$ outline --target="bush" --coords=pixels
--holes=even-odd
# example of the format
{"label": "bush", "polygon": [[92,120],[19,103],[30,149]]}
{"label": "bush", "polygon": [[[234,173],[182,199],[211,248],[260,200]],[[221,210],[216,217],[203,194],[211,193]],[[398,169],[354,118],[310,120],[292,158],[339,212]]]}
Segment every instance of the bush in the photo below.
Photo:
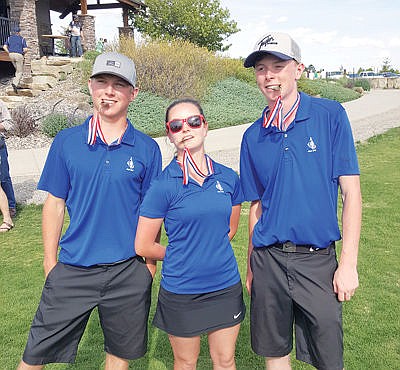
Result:
{"label": "bush", "polygon": [[203,107],[205,115],[209,124],[210,129],[220,128],[252,122],[259,118],[266,105],[266,100],[257,87],[248,84],[233,77],[218,82],[209,89],[207,96],[203,103]]}
{"label": "bush", "polygon": [[33,133],[37,130],[37,124],[33,118],[30,112],[26,106],[18,106],[11,111],[11,117],[13,121],[13,128],[10,134],[20,137],[25,137]]}
{"label": "bush", "polygon": [[356,79],[355,82],[354,86],[357,87],[363,87],[361,88],[365,91],[370,91],[371,87],[370,85],[370,81],[366,79]]}
{"label": "bush", "polygon": [[356,99],[361,95],[354,90],[343,87],[340,83],[334,81],[316,80],[310,80],[306,78],[301,78],[298,83],[299,90],[304,92],[310,95],[318,96],[329,99],[335,100],[341,103]]}
{"label": "bush", "polygon": [[246,81],[255,80],[252,71],[245,70],[241,61],[217,56],[205,48],[198,47],[186,41],[177,40],[173,41],[145,41],[140,44],[135,44],[133,39],[122,38],[120,42],[120,52],[130,57],[135,61],[138,79],[138,86],[143,90],[168,99],[175,99],[184,96],[191,96],[200,100],[203,99],[208,89],[217,82],[225,79],[230,76]]}
{"label": "bush", "polygon": [[129,105],[128,112],[128,118],[134,126],[136,128],[152,137],[159,137],[165,135],[165,112],[167,107],[170,103],[170,100],[144,91],[139,91],[137,98]]}
{"label": "bush", "polygon": [[57,133],[63,129],[71,127],[80,124],[82,121],[82,119],[72,116],[68,116],[58,113],[51,113],[43,119],[41,128],[42,132],[51,137],[55,137]]}

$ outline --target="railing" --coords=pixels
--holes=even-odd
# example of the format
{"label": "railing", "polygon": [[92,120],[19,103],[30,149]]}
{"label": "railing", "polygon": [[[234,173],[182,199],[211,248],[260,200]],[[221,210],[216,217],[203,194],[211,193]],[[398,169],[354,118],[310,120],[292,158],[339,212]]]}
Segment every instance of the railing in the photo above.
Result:
{"label": "railing", "polygon": [[11,21],[9,18],[1,17],[0,18],[0,49],[4,45],[7,39],[11,33],[12,28],[16,26],[17,25],[16,22]]}

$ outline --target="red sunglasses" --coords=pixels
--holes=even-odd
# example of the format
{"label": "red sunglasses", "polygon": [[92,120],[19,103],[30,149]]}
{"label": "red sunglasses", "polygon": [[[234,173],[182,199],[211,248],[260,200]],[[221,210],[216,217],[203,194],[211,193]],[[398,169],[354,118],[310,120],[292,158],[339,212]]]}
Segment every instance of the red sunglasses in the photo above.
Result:
{"label": "red sunglasses", "polygon": [[173,133],[177,133],[181,131],[185,122],[192,128],[199,128],[201,127],[203,122],[206,123],[205,118],[202,114],[198,115],[194,115],[186,118],[180,119],[175,118],[167,122],[166,123],[166,128],[168,132],[169,130]]}

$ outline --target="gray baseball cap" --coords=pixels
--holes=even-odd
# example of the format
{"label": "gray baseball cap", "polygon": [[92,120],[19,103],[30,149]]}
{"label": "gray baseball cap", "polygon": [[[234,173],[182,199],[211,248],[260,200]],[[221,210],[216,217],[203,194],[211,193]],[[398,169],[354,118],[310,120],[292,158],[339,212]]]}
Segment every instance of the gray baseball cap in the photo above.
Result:
{"label": "gray baseball cap", "polygon": [[115,52],[109,52],[98,55],[94,63],[91,78],[101,74],[108,74],[116,76],[122,78],[135,88],[136,81],[136,70],[134,62],[126,56]]}
{"label": "gray baseball cap", "polygon": [[259,39],[255,45],[252,53],[248,55],[244,62],[244,67],[248,68],[255,66],[255,61],[261,56],[265,54],[270,54],[275,56],[283,60],[288,60],[293,59],[300,63],[301,63],[301,53],[300,49],[298,45],[289,35],[285,33],[275,32],[271,32],[266,34]]}

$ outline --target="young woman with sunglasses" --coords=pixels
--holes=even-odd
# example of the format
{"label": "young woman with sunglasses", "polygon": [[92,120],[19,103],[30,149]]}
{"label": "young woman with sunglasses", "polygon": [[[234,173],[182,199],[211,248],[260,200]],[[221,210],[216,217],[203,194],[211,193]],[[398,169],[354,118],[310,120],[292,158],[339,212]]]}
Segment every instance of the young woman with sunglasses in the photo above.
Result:
{"label": "young woman with sunglasses", "polygon": [[[161,283],[156,313],[153,322],[155,326],[168,333],[174,356],[174,370],[195,369],[200,350],[200,334],[207,334],[214,369],[235,369],[235,348],[241,322],[245,315],[245,307],[242,294],[242,286],[235,257],[230,242],[237,230],[243,197],[238,176],[234,171],[214,161],[205,154],[204,143],[208,128],[202,109],[197,101],[190,99],[182,99],[172,103],[166,110],[166,129],[168,138],[176,147],[177,155],[152,184],[143,201],[136,235],[135,248],[139,255],[163,261]],[[164,247],[156,241],[163,220],[168,238],[168,245]]]}

